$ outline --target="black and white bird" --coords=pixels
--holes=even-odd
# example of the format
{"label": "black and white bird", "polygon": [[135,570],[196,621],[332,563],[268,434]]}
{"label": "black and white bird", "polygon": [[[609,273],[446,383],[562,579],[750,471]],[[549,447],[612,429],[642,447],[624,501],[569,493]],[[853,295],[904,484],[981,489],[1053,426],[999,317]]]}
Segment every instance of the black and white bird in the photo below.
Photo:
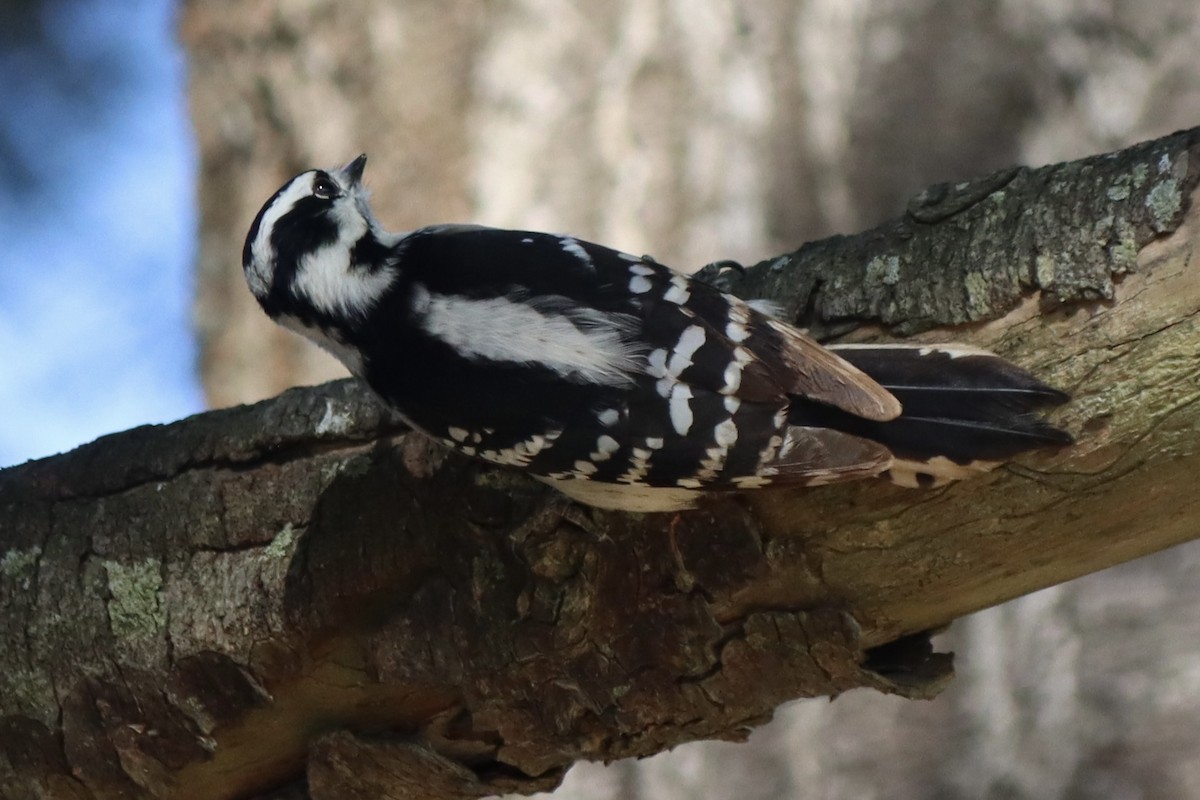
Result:
{"label": "black and white bird", "polygon": [[643,256],[632,255],[568,236],[463,225],[435,225],[404,233],[387,233],[372,214],[362,182],[365,155],[338,170],[308,170],[285,183],[257,214],[244,245],[243,266],[250,289],[270,318],[326,348],[416,428],[466,455],[523,469],[578,501],[600,507],[640,511],[668,511],[693,507],[706,493],[735,492],[769,486],[807,486],[881,475],[906,485],[935,485],[986,470],[1026,450],[1066,445],[1071,437],[1036,416],[1035,409],[1064,401],[1067,396],[992,353],[961,345],[820,345],[800,330],[738,299]]}

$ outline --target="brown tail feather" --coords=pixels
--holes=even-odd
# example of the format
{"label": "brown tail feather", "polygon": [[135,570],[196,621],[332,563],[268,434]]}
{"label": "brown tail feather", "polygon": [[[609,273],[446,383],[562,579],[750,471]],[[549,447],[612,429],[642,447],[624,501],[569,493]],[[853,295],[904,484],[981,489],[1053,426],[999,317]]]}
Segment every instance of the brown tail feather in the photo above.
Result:
{"label": "brown tail feather", "polygon": [[834,345],[829,348],[889,390],[903,405],[901,417],[885,422],[866,420],[814,401],[799,399],[793,404],[789,421],[797,425],[825,426],[884,444],[895,456],[890,474],[893,480],[904,485],[936,485],[994,467],[1026,451],[1067,446],[1073,442],[1071,435],[1038,417],[1037,410],[1067,401],[1068,396],[1038,380],[1028,372],[987,351],[960,345]]}

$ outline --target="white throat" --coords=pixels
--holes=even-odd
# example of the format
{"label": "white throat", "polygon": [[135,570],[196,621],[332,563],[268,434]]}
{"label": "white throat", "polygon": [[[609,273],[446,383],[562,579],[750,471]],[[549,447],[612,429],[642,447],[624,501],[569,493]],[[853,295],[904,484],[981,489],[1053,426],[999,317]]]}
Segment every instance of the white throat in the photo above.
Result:
{"label": "white throat", "polygon": [[350,263],[354,246],[370,229],[367,221],[349,204],[338,207],[338,239],[314,252],[305,255],[299,261],[292,288],[297,295],[304,298],[317,310],[340,318],[361,319],[375,306],[392,281],[393,274],[390,268],[371,270]]}

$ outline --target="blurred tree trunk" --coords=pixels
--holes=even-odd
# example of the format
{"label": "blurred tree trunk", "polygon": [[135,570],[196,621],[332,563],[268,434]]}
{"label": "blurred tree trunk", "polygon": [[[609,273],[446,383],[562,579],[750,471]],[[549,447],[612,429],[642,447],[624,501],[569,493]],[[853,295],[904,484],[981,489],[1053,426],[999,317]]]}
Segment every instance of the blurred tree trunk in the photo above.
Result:
{"label": "blurred tree trunk", "polygon": [[[182,29],[191,52],[193,109],[202,155],[199,311],[207,388],[215,406],[254,399],[340,372],[324,356],[268,325],[245,292],[239,268],[241,236],[261,202],[289,175],[314,164],[337,164],[365,149],[381,217],[396,229],[453,219],[568,231],[689,268],[724,256],[750,261],[831,232],[853,230],[895,213],[912,193],[935,181],[963,179],[1017,162],[1038,163],[1100,152],[1200,120],[1200,10],[1192,0],[914,1],[772,0],[755,4],[501,0],[279,4],[279,8],[216,0],[186,3]],[[597,797],[739,796],[1024,798],[1114,796],[1190,797],[1200,756],[1200,692],[1196,686],[1200,550],[1192,545],[984,612],[956,627],[947,640],[964,652],[958,681],[936,704],[916,705],[866,693],[792,708],[745,747],[693,745],[641,763],[576,769],[559,795]]]}

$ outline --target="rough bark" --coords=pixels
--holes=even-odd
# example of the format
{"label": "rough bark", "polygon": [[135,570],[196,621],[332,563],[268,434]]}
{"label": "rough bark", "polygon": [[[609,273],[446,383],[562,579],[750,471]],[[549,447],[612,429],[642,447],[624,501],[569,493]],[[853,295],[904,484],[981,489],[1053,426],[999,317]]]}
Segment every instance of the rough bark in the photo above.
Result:
{"label": "rough bark", "polygon": [[908,215],[860,235],[826,240],[754,267],[738,290],[775,297],[817,331],[864,337],[886,328],[968,339],[997,349],[1076,394],[1061,416],[1082,441],[1062,457],[1031,459],[970,483],[918,494],[876,483],[718,501],[683,515],[560,514],[545,489],[519,475],[454,458],[417,459],[400,427],[351,383],[290,392],[271,401],[108,437],[69,454],[4,471],[0,484],[0,782],[5,797],[462,797],[551,787],[572,761],[646,755],[695,738],[740,738],[784,700],[865,687],[929,697],[948,677],[947,657],[931,653],[925,633],[967,612],[1196,537],[1200,358],[1200,275],[1192,261],[1200,230],[1194,196],[1200,173],[1200,128],[1109,156],[932,189],[913,201]]}

